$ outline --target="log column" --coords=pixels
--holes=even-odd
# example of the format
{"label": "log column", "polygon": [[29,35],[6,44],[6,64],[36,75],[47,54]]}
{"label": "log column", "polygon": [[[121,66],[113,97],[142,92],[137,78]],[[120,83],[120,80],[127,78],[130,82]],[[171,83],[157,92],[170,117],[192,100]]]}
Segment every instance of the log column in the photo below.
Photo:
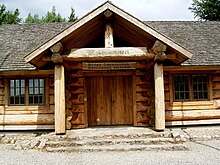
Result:
{"label": "log column", "polygon": [[55,67],[55,74],[54,78],[55,84],[55,133],[58,134],[65,134],[66,130],[66,124],[65,126],[66,121],[65,112],[65,82],[64,73],[64,69],[63,65],[60,65],[56,64]]}
{"label": "log column", "polygon": [[163,68],[163,62],[166,56],[165,52],[167,48],[168,47],[161,42],[157,40],[154,44],[151,50],[155,55],[154,73],[155,89],[155,129],[159,131],[163,131],[165,128],[165,109],[164,92],[164,87]]}
{"label": "log column", "polygon": [[164,92],[164,87],[163,70],[163,64],[161,63],[156,62],[154,66],[154,71],[155,89],[155,129],[161,131],[165,129],[165,109]]}
{"label": "log column", "polygon": [[55,100],[55,133],[58,134],[65,134],[66,132],[66,128],[65,103],[65,78],[64,67],[62,63],[63,61],[63,59],[60,53],[62,50],[62,44],[60,43],[58,43],[53,46],[50,49],[53,53],[51,58],[54,63],[55,63],[54,76],[54,82],[55,94],[54,92]]}

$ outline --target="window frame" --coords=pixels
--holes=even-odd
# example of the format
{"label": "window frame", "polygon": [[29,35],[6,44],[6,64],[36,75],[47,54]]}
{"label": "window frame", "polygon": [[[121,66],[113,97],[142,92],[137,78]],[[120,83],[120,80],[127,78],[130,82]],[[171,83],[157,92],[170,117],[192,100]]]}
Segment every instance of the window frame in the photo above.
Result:
{"label": "window frame", "polygon": [[[7,87],[8,95],[5,97],[7,97],[6,101],[8,106],[44,106],[46,105],[48,101],[47,100],[47,89],[45,88],[48,88],[47,81],[48,81],[47,78],[43,77],[30,77],[26,78],[20,77],[11,77],[13,78],[8,78],[6,82],[7,83]],[[43,102],[44,103],[39,103],[33,104],[29,103],[29,89],[30,91],[29,84],[29,80],[32,79],[38,79],[38,81],[41,79],[43,79],[44,84],[43,89],[44,87]],[[10,93],[10,84],[11,80],[24,80],[24,85],[25,83],[24,90],[24,104],[11,104],[10,101],[10,96],[11,98]]]}
{"label": "window frame", "polygon": [[[194,73],[190,74],[184,73],[180,73],[182,74],[172,74],[172,79],[173,99],[174,102],[192,101],[206,101],[210,100],[210,78],[209,74],[205,73],[201,73],[195,74]],[[175,96],[175,87],[174,76],[177,75],[187,75],[188,77],[189,95],[189,99],[176,99]],[[193,89],[193,76],[200,76],[198,75],[204,76],[204,74],[207,78],[207,98],[203,99],[194,99],[194,95],[193,97],[195,91]]]}

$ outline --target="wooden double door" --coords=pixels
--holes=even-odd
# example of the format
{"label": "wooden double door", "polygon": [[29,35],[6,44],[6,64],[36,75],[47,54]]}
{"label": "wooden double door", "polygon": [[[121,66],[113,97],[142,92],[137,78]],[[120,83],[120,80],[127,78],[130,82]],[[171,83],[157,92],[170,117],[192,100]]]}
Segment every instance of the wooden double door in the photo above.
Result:
{"label": "wooden double door", "polygon": [[89,126],[104,125],[124,125],[133,124],[133,101],[132,80],[132,76],[116,76],[112,77],[108,76],[98,76],[94,77],[86,77],[87,102],[88,122]]}

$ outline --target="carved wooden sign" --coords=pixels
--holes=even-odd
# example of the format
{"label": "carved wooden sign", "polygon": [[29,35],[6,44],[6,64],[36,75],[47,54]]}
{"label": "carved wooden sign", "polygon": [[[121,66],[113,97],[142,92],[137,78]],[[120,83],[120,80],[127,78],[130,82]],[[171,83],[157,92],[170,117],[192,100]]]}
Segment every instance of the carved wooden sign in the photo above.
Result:
{"label": "carved wooden sign", "polygon": [[82,65],[82,69],[85,70],[121,70],[136,69],[136,62],[95,62],[97,63],[91,62],[92,63],[83,62]]}
{"label": "carved wooden sign", "polygon": [[133,57],[137,57],[154,58],[155,56],[155,55],[148,52],[147,48],[143,47],[123,47],[119,48],[86,48],[72,49],[70,53],[67,55],[62,56],[65,58],[74,59],[80,58],[78,59],[88,59],[93,58],[100,59],[107,58],[111,59],[113,58],[128,57],[126,58]]}

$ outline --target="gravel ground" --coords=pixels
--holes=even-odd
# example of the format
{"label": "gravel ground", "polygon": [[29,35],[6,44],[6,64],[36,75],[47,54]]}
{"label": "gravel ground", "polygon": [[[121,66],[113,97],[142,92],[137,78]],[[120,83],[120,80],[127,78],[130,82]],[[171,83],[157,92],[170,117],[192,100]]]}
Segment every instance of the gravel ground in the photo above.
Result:
{"label": "gravel ground", "polygon": [[186,143],[190,147],[190,151],[178,151],[172,152],[173,151],[144,152],[101,152],[79,153],[52,153],[36,151],[21,151],[9,150],[9,147],[5,145],[0,145],[0,165],[30,165],[34,164],[39,165],[43,164],[52,165],[65,165],[69,164],[86,165],[122,165],[140,165],[144,164],[167,165],[178,165],[182,164],[199,165],[215,165],[220,164],[220,158],[219,154],[220,148],[220,140],[210,140],[212,141],[190,142]]}

